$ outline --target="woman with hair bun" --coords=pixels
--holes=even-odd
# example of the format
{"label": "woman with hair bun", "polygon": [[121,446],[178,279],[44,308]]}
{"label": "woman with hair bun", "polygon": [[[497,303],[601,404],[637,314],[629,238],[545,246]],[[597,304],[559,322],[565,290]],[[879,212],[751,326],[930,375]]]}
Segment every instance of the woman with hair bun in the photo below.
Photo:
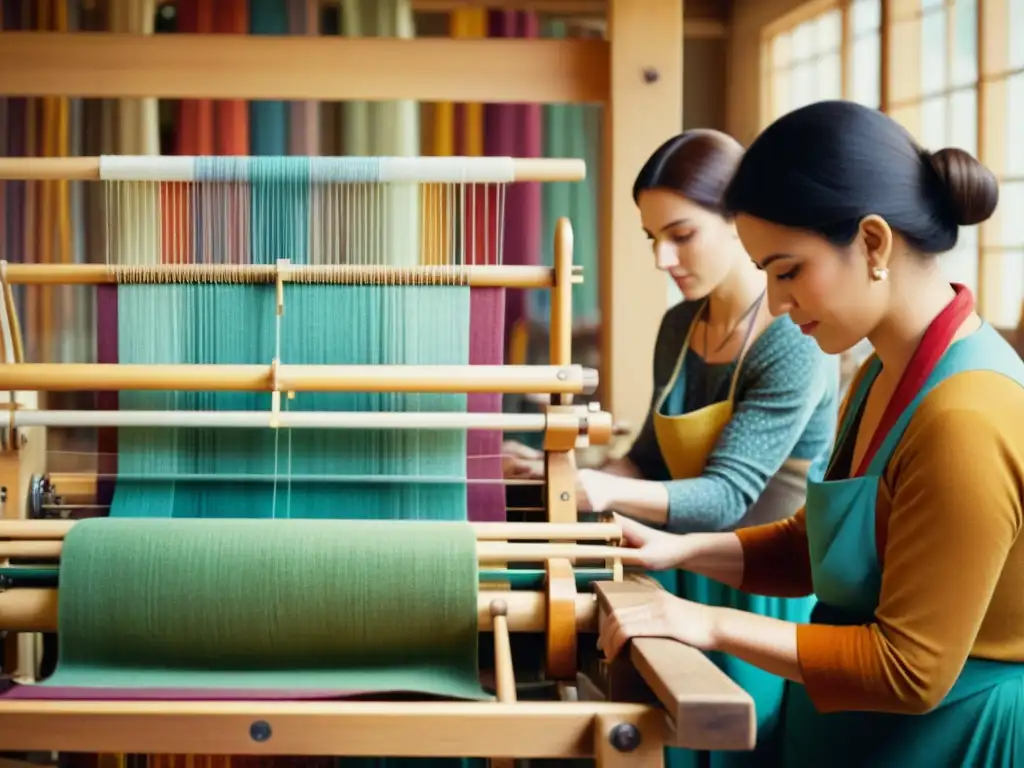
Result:
{"label": "woman with hair bun", "polygon": [[[789,518],[805,503],[808,476],[820,480],[833,441],[838,408],[839,364],[828,356],[787,317],[771,318],[765,298],[767,276],[753,264],[738,238],[734,221],[724,210],[723,196],[743,154],[743,147],[728,135],[712,130],[690,130],[668,140],[655,151],[639,172],[632,191],[643,229],[651,243],[655,266],[674,280],[684,299],[665,313],[653,350],[653,397],[645,423],[626,456],[600,469],[579,472],[579,506],[585,512],[615,511],[674,533],[727,531]],[[667,761],[674,768],[699,765],[704,756],[712,766],[759,766],[776,730],[786,680],[739,659],[717,655],[711,658],[755,699],[758,721],[758,748],[754,753],[720,752],[707,756],[688,750],[668,750]],[[670,593],[708,606],[730,606],[789,621],[807,621],[814,603],[811,597],[778,598],[749,595],[695,573],[670,570],[654,575]],[[510,468],[513,473],[534,472],[521,461]]]}
{"label": "woman with hair bun", "polygon": [[810,623],[792,622],[665,597],[615,616],[599,640],[608,655],[616,655],[631,636],[668,635],[708,651],[725,653],[788,679],[781,758],[782,766],[958,766],[1024,766],[1024,389],[1024,362],[993,328],[978,318],[970,290],[945,280],[934,257],[955,247],[959,228],[989,219],[996,207],[999,187],[992,173],[962,149],[923,150],[890,117],[854,103],[829,101],[806,106],[777,120],[749,147],[725,196],[726,209],[735,215],[738,234],[755,264],[767,274],[771,313],[788,316],[827,353],[840,353],[866,337],[875,349],[854,380],[841,413],[839,436],[823,480],[810,481],[805,508],[787,520],[725,533],[673,535],[621,518],[626,536],[650,568],[683,568],[756,595],[817,596]]}

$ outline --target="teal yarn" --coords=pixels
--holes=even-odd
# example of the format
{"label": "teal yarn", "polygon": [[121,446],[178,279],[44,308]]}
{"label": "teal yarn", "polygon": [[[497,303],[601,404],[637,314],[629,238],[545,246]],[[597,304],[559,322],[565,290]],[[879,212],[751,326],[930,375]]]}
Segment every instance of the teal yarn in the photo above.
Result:
{"label": "teal yarn", "polygon": [[[466,434],[464,430],[304,429],[119,429],[118,481],[111,516],[353,518],[466,520]],[[282,364],[311,365],[469,364],[469,288],[457,286],[406,286],[287,284],[280,342]],[[146,284],[119,286],[119,361],[124,364],[269,364],[275,356],[275,286],[235,284]],[[292,401],[282,396],[282,410],[343,411],[465,412],[466,394],[330,392],[299,392]],[[267,392],[125,391],[119,398],[123,410],[270,411],[271,395]],[[311,482],[293,479],[305,475],[333,477],[333,481]],[[254,476],[252,481],[228,480],[228,476]],[[207,479],[175,480],[182,475],[200,475]],[[402,482],[387,482],[390,476],[405,478]],[[150,480],[128,480],[133,474]]]}

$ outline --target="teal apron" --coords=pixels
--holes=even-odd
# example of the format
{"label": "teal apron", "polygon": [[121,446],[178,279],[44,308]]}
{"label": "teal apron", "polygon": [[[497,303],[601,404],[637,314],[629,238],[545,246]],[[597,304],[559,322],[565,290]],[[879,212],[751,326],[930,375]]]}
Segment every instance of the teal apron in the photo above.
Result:
{"label": "teal apron", "polygon": [[[1024,664],[968,659],[954,687],[934,711],[923,715],[911,715],[858,712],[819,714],[801,684],[787,684],[783,765],[798,768],[814,766],[872,768],[959,768],[969,766],[989,768],[1024,767]],[[992,327],[985,324],[977,332],[951,345],[918,393],[896,421],[863,476],[841,480],[808,483],[806,522],[814,588],[818,601],[811,618],[812,623],[849,626],[874,623],[881,585],[881,573],[875,544],[876,497],[882,475],[909,422],[925,395],[947,377],[969,370],[995,370],[1024,386],[1024,365]],[[841,451],[851,425],[855,423],[880,365],[876,357],[847,408],[836,451]]]}

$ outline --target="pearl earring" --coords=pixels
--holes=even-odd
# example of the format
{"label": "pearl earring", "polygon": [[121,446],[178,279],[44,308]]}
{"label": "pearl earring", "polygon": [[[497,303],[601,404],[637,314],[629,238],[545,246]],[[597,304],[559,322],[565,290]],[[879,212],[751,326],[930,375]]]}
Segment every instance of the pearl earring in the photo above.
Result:
{"label": "pearl earring", "polygon": [[873,267],[871,271],[871,275],[874,281],[883,281],[887,279],[888,275],[888,270],[885,268]]}

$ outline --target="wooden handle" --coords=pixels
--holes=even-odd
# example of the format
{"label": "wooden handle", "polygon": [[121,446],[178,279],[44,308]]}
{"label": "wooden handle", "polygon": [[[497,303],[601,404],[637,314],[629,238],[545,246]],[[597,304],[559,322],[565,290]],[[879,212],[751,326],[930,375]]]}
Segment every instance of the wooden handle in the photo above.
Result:
{"label": "wooden handle", "polygon": [[[751,697],[700,651],[675,640],[648,637],[632,639],[628,659],[621,657],[613,661],[610,677],[620,689],[610,692],[618,700],[641,700],[646,697],[636,687],[641,686],[663,706],[675,727],[675,732],[668,744],[682,748],[707,750],[749,750],[755,746],[757,729],[754,703]],[[598,597],[599,628],[604,624],[609,613],[617,609],[645,604],[662,587],[654,582],[597,582],[594,587]]]}

